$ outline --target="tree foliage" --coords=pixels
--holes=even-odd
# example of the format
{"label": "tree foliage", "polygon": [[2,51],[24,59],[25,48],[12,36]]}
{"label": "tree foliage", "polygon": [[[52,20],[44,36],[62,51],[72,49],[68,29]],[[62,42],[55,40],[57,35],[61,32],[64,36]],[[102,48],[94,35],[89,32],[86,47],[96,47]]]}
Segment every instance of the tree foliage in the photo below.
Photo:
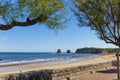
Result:
{"label": "tree foliage", "polygon": [[46,24],[50,26],[51,25],[50,29],[51,28],[55,29],[59,28],[59,23],[60,23],[59,21],[62,16],[60,11],[64,6],[61,0],[1,0],[0,3],[0,30],[8,30],[16,26],[28,26],[33,25],[37,23],[42,23]]}
{"label": "tree foliage", "polygon": [[115,45],[120,47],[120,0],[74,0],[75,8],[74,10],[72,9],[75,14],[76,15],[79,22],[79,26],[85,26],[89,27],[96,32],[99,38],[103,40],[107,43],[111,43]]}

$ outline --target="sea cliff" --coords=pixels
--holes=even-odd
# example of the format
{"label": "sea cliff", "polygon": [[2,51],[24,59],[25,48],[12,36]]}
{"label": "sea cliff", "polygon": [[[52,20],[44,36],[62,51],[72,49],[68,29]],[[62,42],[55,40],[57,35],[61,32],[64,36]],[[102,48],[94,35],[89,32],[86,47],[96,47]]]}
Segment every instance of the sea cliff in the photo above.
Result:
{"label": "sea cliff", "polygon": [[95,54],[102,53],[115,53],[120,52],[120,49],[118,48],[80,48],[75,50],[77,51],[74,53],[91,53]]}

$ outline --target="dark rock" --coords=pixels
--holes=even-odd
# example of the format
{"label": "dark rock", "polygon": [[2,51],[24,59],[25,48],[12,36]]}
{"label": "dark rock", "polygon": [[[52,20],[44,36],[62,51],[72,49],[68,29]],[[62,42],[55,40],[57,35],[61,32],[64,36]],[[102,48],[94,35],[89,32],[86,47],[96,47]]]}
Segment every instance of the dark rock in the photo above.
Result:
{"label": "dark rock", "polygon": [[61,49],[59,49],[58,48],[57,53],[62,53]]}
{"label": "dark rock", "polygon": [[71,53],[71,50],[67,50],[67,53]]}
{"label": "dark rock", "polygon": [[1,61],[4,59],[0,58],[0,62]]}
{"label": "dark rock", "polygon": [[70,78],[68,77],[65,79],[70,80]]}

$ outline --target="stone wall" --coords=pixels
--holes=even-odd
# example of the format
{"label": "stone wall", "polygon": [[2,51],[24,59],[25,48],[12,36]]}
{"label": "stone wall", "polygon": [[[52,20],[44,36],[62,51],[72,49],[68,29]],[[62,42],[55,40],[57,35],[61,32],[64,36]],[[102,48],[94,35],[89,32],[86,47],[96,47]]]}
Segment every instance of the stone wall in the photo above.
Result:
{"label": "stone wall", "polygon": [[57,69],[45,70],[33,71],[21,73],[12,74],[6,75],[2,75],[0,76],[0,80],[71,80],[76,77],[86,73],[92,73],[99,70],[103,70],[108,68],[109,67],[113,65],[113,61],[108,61],[110,62],[98,63],[94,64],[84,65],[73,67],[69,67],[61,69]]}

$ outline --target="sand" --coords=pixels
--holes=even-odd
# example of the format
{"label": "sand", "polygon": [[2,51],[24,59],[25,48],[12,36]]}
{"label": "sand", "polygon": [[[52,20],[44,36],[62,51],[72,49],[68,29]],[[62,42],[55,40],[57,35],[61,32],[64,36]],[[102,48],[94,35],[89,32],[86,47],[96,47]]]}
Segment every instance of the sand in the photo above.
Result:
{"label": "sand", "polygon": [[[35,70],[38,71],[36,70],[47,69],[57,69],[69,67],[80,66],[80,65],[93,64],[97,63],[106,62],[113,60],[116,60],[116,56],[114,54],[112,55],[108,55],[100,56],[90,59],[82,61],[78,61],[66,64],[53,65],[45,66],[40,66],[39,63],[26,64],[22,65],[17,65],[2,67],[0,67],[0,69],[3,69],[3,71],[0,71],[0,75],[6,74],[17,73],[31,71]],[[98,71],[92,74],[85,74],[81,75],[75,79],[71,79],[74,80],[111,80],[116,79],[117,75],[116,67],[112,67],[107,70],[102,71]],[[7,72],[7,69],[11,69],[9,70]]]}

